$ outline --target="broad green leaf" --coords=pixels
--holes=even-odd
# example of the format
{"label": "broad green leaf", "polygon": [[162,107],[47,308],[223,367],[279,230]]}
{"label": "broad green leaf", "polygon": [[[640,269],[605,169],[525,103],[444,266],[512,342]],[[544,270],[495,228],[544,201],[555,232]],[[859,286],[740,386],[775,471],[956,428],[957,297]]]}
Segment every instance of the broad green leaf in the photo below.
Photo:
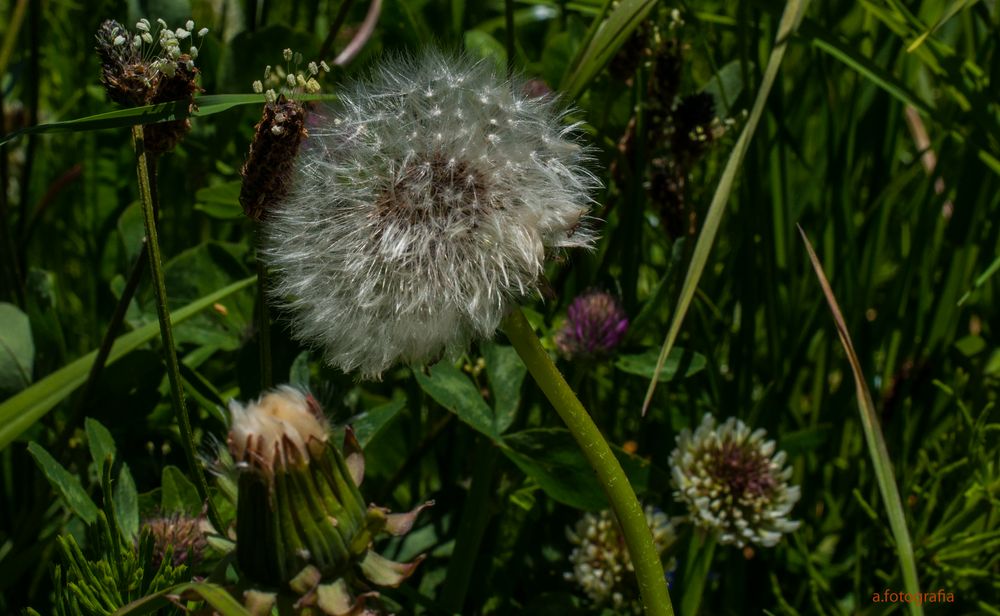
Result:
{"label": "broad green leaf", "polygon": [[293,385],[305,388],[309,388],[311,377],[309,359],[309,351],[302,351],[293,361],[290,368],[289,383]]}
{"label": "broad green leaf", "polygon": [[102,424],[93,418],[87,417],[85,420],[85,431],[87,435],[88,445],[92,459],[97,468],[101,469],[108,454],[114,459],[116,448],[112,435]]}
{"label": "broad green leaf", "polygon": [[31,441],[28,445],[28,450],[52,486],[62,497],[71,511],[79,516],[86,524],[91,524],[96,521],[98,510],[96,506],[84,490],[78,477],[69,472],[40,445]]}
{"label": "broad green leaf", "polygon": [[22,390],[30,385],[32,380],[35,348],[28,316],[13,304],[2,302],[0,306],[0,396],[13,394]]}
{"label": "broad green leaf", "polygon": [[[677,377],[686,378],[703,370],[706,364],[706,360],[704,356],[698,353],[674,347],[663,364],[659,377],[660,381],[670,381]],[[619,356],[615,363],[616,367],[624,372],[651,379],[656,372],[659,349],[652,348],[641,354]]]}
{"label": "broad green leaf", "polygon": [[486,370],[493,396],[493,404],[496,421],[497,434],[501,434],[513,423],[520,403],[521,389],[527,370],[517,353],[512,347],[489,343],[482,346],[486,365]]}
{"label": "broad green leaf", "polygon": [[114,612],[113,616],[139,616],[145,614],[157,613],[160,609],[169,608],[174,604],[165,597],[169,595],[179,595],[183,597],[188,597],[192,595],[199,597],[212,607],[215,612],[221,616],[252,616],[247,610],[221,586],[203,582],[194,582],[176,585],[130,603]]}
{"label": "broad green leaf", "polygon": [[362,448],[366,446],[406,405],[406,397],[400,397],[355,416],[349,421]]}
{"label": "broad green leaf", "polygon": [[[0,451],[4,448],[77,388],[85,382],[91,365],[97,354],[95,350],[35,383],[27,389],[0,404]],[[249,277],[205,296],[180,309],[172,312],[171,319],[174,325],[181,323],[208,307],[255,282],[257,277]],[[159,336],[159,323],[152,322],[118,338],[112,347],[107,364],[112,363],[138,347]]]}
{"label": "broad green leaf", "polygon": [[163,468],[162,477],[161,509],[164,513],[168,514],[177,512],[195,516],[201,512],[203,505],[195,486],[180,469],[175,466],[169,465]]}
{"label": "broad green leaf", "polygon": [[507,54],[504,46],[492,36],[480,30],[470,30],[465,32],[464,39],[465,48],[471,57],[485,60],[494,64],[496,74],[501,75],[505,74],[507,63]]}
{"label": "broad green leaf", "polygon": [[440,362],[430,369],[430,376],[426,376],[419,370],[414,371],[418,384],[439,404],[455,414],[464,422],[490,438],[495,439],[499,436],[496,419],[477,388],[464,373],[452,365],[445,362]]}
{"label": "broad green leaf", "polygon": [[[732,106],[746,86],[743,80],[744,71],[741,61],[737,59],[729,62],[717,71],[709,81],[702,89],[702,92],[710,94],[713,98],[717,114],[721,117],[731,116],[733,111]],[[755,64],[750,62],[747,71],[751,72]]]}
{"label": "broad green leaf", "polygon": [[116,515],[121,532],[128,540],[133,540],[138,536],[140,521],[137,488],[133,477],[127,464],[123,464],[113,489],[113,499]]}
{"label": "broad green leaf", "polygon": [[[561,428],[542,428],[527,430],[506,435],[500,442],[502,451],[529,477],[535,481],[553,499],[576,508],[591,511],[607,508],[608,502],[589,464],[569,431]],[[650,468],[648,462],[628,454],[614,447],[614,452],[634,489],[638,493],[645,491],[648,481]]]}
{"label": "broad green leaf", "polygon": [[239,198],[242,182],[237,180],[200,189],[196,192],[194,209],[201,211],[213,218],[224,220],[241,220],[244,215],[242,207],[239,202]]}
{"label": "broad green leaf", "polygon": [[971,357],[985,350],[987,345],[986,341],[982,337],[974,335],[969,335],[961,338],[954,343],[955,348],[966,357]]}

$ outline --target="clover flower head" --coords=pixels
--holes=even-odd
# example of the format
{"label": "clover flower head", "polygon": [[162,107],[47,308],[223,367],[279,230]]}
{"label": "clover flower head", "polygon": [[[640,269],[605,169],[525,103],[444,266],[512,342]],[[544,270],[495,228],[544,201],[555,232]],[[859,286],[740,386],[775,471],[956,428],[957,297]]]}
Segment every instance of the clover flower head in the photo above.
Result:
{"label": "clover flower head", "polygon": [[374,378],[398,361],[421,362],[462,351],[472,338],[491,336],[512,303],[536,291],[548,250],[591,246],[593,237],[583,220],[598,182],[584,167],[588,154],[576,139],[577,125],[564,126],[554,98],[528,96],[519,81],[498,77],[492,64],[428,51],[416,57],[385,60],[368,78],[344,86],[337,105],[310,115],[309,137],[302,145],[288,195],[272,211],[264,228],[266,260],[274,271],[274,294],[289,309],[296,338],[324,349],[327,362],[346,371],[357,369]]}
{"label": "clover flower head", "polygon": [[152,564],[154,568],[158,569],[163,560],[169,555],[171,564],[176,567],[186,564],[193,566],[199,564],[208,545],[205,535],[205,518],[176,513],[169,515],[150,518],[143,521],[143,530],[149,533],[153,539]]}
{"label": "clover flower head", "polygon": [[765,440],[766,432],[762,429],[753,431],[737,418],[731,418],[717,426],[714,418],[707,413],[694,433],[685,428],[677,437],[677,446],[671,455],[672,475],[676,499],[687,506],[694,524],[705,529],[718,531],[721,544],[733,544],[741,548],[751,543],[770,548],[777,544],[783,534],[795,531],[801,522],[788,520],[789,512],[800,497],[800,487],[787,484],[793,469],[785,466],[786,456],[784,452],[775,453],[776,446],[774,440]]}
{"label": "clover flower head", "polygon": [[592,358],[607,355],[619,345],[627,330],[629,322],[627,316],[614,296],[604,291],[590,291],[572,300],[568,309],[566,322],[555,337],[556,344],[561,353],[569,358],[581,357]]}
{"label": "clover flower head", "polygon": [[[642,614],[642,609],[638,589],[635,583],[634,568],[619,527],[611,511],[605,510],[597,514],[587,513],[578,521],[573,529],[567,529],[567,537],[575,546],[569,558],[573,568],[564,574],[565,579],[575,582],[595,605],[613,608],[614,613],[627,613]],[[652,533],[655,548],[661,557],[676,542],[677,536],[674,525],[665,513],[651,506],[645,506],[646,521]],[[669,579],[676,566],[676,562],[672,558],[665,567]]]}

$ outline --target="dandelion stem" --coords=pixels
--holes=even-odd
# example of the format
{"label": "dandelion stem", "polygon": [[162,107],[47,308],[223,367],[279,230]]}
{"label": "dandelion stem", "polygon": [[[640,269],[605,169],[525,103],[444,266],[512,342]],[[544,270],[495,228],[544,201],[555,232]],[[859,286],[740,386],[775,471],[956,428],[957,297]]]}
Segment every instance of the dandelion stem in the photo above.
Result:
{"label": "dandelion stem", "polygon": [[172,401],[180,429],[182,445],[200,498],[206,503],[210,522],[221,532],[224,528],[213,502],[209,497],[207,483],[202,469],[196,458],[191,424],[181,387],[179,366],[174,344],[157,236],[155,208],[147,160],[149,156],[145,148],[143,125],[134,125],[132,129],[133,144],[136,153],[138,178],[149,262],[149,268],[155,293],[157,312]]}
{"label": "dandelion stem", "polygon": [[594,470],[616,516],[635,570],[645,612],[649,616],[669,616],[674,613],[667,590],[663,568],[642,508],[619,462],[588,413],[544,350],[520,308],[516,308],[504,321],[503,329],[533,377],[571,433]]}

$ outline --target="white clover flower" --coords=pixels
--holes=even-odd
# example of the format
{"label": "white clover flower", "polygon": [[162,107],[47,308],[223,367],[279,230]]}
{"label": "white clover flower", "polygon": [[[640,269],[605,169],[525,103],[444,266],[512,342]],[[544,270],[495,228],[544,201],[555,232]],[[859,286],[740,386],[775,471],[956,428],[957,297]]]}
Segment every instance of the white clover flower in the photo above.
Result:
{"label": "white clover flower", "polygon": [[752,431],[740,420],[732,417],[717,427],[713,417],[707,413],[695,433],[685,428],[677,437],[677,446],[671,455],[672,473],[676,499],[687,505],[693,523],[702,528],[718,531],[720,543],[743,547],[749,543],[771,548],[776,545],[783,534],[795,531],[800,526],[800,521],[790,521],[787,516],[800,497],[800,487],[787,485],[793,469],[784,467],[786,459],[784,452],[776,453],[774,440],[764,441],[766,432],[762,429]]}
{"label": "white clover flower", "polygon": [[[634,568],[616,520],[610,510],[605,510],[597,514],[587,513],[577,523],[574,529],[567,529],[567,537],[575,546],[569,558],[573,568],[564,574],[564,578],[577,584],[595,605],[612,608],[615,614],[629,613],[642,614],[642,609],[638,589],[635,584]],[[645,506],[645,514],[657,553],[661,556],[678,540],[674,525],[665,513],[651,506]],[[677,563],[673,558],[665,566],[667,578],[671,578]]]}
{"label": "white clover flower", "polygon": [[338,106],[313,114],[287,194],[274,208],[265,227],[266,257],[275,274],[275,297],[285,300],[293,315],[294,332],[300,340],[325,348],[327,362],[346,371],[360,369],[365,376],[376,376],[398,361],[426,361],[464,348],[472,337],[491,337],[511,304],[535,292],[548,249],[591,246],[594,237],[582,222],[599,181],[582,166],[588,155],[575,138],[577,125],[565,126],[553,99],[525,96],[520,83],[499,78],[490,63],[450,57],[432,50],[415,59],[393,59],[382,64],[369,79],[342,87]]}

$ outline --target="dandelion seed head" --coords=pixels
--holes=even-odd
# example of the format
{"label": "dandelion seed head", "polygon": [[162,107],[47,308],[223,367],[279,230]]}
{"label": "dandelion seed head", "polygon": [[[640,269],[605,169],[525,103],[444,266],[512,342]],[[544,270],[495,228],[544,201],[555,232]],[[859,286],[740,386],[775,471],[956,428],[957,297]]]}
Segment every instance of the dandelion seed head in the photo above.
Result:
{"label": "dandelion seed head", "polygon": [[743,547],[749,544],[771,547],[777,544],[783,534],[795,531],[801,522],[788,520],[791,509],[800,497],[800,488],[788,483],[793,469],[784,466],[786,458],[784,452],[775,453],[775,441],[765,441],[766,432],[761,429],[753,431],[740,420],[732,418],[717,426],[714,418],[707,413],[694,433],[685,428],[677,437],[677,446],[671,455],[672,477],[675,490],[675,499],[687,505],[694,525],[719,532],[719,542]]}
{"label": "dandelion seed head", "polygon": [[344,87],[338,105],[313,114],[287,196],[277,206],[265,230],[267,259],[275,271],[275,296],[286,302],[297,338],[325,349],[327,362],[346,371],[358,369],[366,376],[376,376],[398,361],[425,361],[464,349],[471,338],[492,336],[510,305],[536,291],[545,258],[551,250],[591,246],[594,236],[583,222],[598,181],[584,166],[588,153],[576,140],[576,125],[566,128],[552,98],[526,98],[520,84],[503,81],[489,64],[428,51],[418,58],[387,61],[367,79]]}

